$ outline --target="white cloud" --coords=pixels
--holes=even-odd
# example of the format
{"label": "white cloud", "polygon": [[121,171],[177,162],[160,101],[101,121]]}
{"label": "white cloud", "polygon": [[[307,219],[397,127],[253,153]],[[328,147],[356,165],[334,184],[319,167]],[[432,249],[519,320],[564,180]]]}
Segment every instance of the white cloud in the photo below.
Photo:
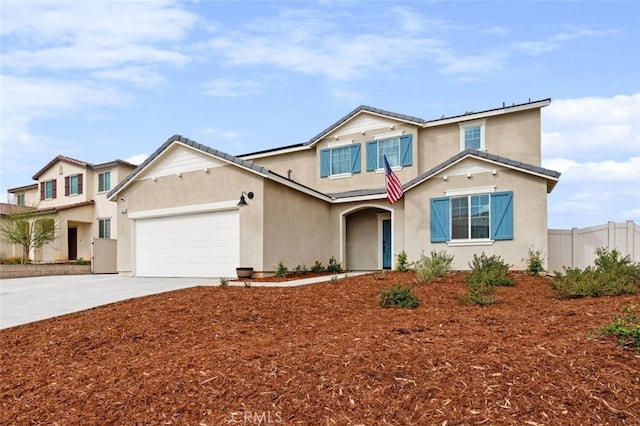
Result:
{"label": "white cloud", "polygon": [[147,66],[133,66],[129,67],[102,70],[91,73],[93,77],[103,80],[124,81],[135,85],[139,87],[152,87],[160,85],[166,82],[166,79],[163,75]]}
{"label": "white cloud", "polygon": [[142,153],[143,154],[136,154],[126,158],[122,161],[125,161],[135,165],[139,165],[146,160],[149,156],[150,155],[146,154]]}
{"label": "white cloud", "polygon": [[624,161],[606,160],[598,162],[589,161],[582,163],[574,160],[563,158],[552,158],[543,160],[543,166],[549,169],[558,171],[562,173],[561,181],[579,182],[586,185],[592,182],[601,182],[636,183],[640,182],[640,157],[632,157]]}
{"label": "white cloud", "polygon": [[640,93],[629,95],[620,95],[607,98],[590,97],[552,101],[551,105],[543,110],[543,132],[542,137],[543,155],[548,158],[564,157],[579,160],[600,160],[626,158],[640,155]]}
{"label": "white cloud", "polygon": [[553,51],[560,49],[563,43],[570,41],[593,37],[596,37],[614,34],[616,31],[600,31],[583,28],[571,28],[569,31],[556,34],[543,40],[538,40],[518,42],[514,43],[512,47],[518,50],[531,54],[536,55]]}
{"label": "white cloud", "polygon": [[218,79],[213,79],[203,84],[204,94],[212,96],[229,97],[239,97],[260,94],[263,88],[262,83],[250,80],[236,81],[228,79],[220,78]]}
{"label": "white cloud", "polygon": [[2,37],[11,37],[12,43],[3,47],[3,65],[5,69],[26,70],[37,67],[49,69],[91,69],[123,65],[138,61],[182,65],[189,59],[180,52],[154,47],[159,44],[181,40],[197,20],[196,16],[169,1],[156,1],[152,2],[136,1],[119,2],[105,1],[80,2],[72,1],[31,1],[25,2],[11,1],[3,3],[2,26]]}

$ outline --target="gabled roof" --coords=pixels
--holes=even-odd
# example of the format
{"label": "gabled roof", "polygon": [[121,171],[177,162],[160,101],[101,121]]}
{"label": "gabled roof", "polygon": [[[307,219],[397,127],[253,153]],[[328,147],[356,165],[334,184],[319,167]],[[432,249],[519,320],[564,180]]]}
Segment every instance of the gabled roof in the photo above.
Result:
{"label": "gabled roof", "polygon": [[[402,185],[405,192],[415,187],[452,166],[462,161],[467,158],[474,158],[500,165],[525,173],[537,176],[547,180],[547,192],[551,192],[558,181],[561,174],[559,172],[547,169],[527,163],[509,159],[504,157],[477,150],[466,150],[459,153],[408,182]],[[375,197],[377,196],[386,197],[386,188],[381,188],[358,190],[328,194],[335,199],[343,199],[361,197]]]}
{"label": "gabled roof", "polygon": [[27,185],[13,188],[9,188],[7,191],[10,193],[12,193],[24,191],[36,189],[38,188],[38,183],[35,183]]}
{"label": "gabled roof", "polygon": [[363,105],[359,106],[337,121],[317,134],[306,142],[239,155],[239,157],[247,157],[275,153],[279,151],[287,151],[293,149],[301,149],[310,147],[333,131],[352,119],[361,114],[366,113],[406,122],[424,128],[478,119],[498,115],[532,109],[541,108],[550,104],[551,99],[547,98],[546,99],[530,101],[524,103],[508,105],[504,103],[501,107],[475,112],[466,112],[463,114],[435,119],[430,120]]}
{"label": "gabled roof", "polygon": [[56,163],[62,161],[82,167],[89,168],[89,169],[107,167],[118,164],[121,164],[127,166],[135,167],[135,165],[122,160],[116,160],[109,162],[96,165],[86,162],[62,155],[58,155],[48,163],[41,169],[32,177],[34,180],[38,180],[39,176],[42,174]]}
{"label": "gabled roof", "polygon": [[408,190],[457,163],[467,158],[473,157],[500,165],[519,171],[541,177],[547,180],[547,192],[550,192],[558,181],[561,174],[559,172],[547,169],[537,166],[481,151],[468,149],[460,152],[459,153],[415,178],[403,185],[403,189]]}
{"label": "gabled roof", "polygon": [[4,203],[0,203],[0,216],[5,216],[33,211],[36,209],[33,207],[17,205]]}
{"label": "gabled roof", "polygon": [[183,144],[210,155],[229,164],[239,167],[260,175],[271,180],[281,183],[326,201],[330,201],[330,197],[322,193],[311,188],[288,179],[262,166],[257,165],[250,161],[245,160],[224,152],[199,143],[180,135],[175,135],[171,137],[141,164],[137,167],[124,179],[117,184],[107,195],[107,199],[111,200],[123,189],[130,183],[146,168],[151,164],[167,149],[175,143],[179,143]]}

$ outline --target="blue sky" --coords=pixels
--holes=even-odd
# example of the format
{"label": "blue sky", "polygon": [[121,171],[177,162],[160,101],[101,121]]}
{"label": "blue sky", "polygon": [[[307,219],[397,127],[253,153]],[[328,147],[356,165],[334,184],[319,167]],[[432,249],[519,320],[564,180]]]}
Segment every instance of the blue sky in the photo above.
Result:
{"label": "blue sky", "polygon": [[640,1],[507,2],[435,1],[252,1],[63,1],[3,0],[0,6],[1,64],[0,200],[6,201],[7,189],[33,183],[31,176],[58,154],[97,164],[118,159],[139,163],[175,133],[235,155],[306,141],[361,104],[428,119],[494,108],[506,104],[551,98],[551,105],[543,109],[543,166],[563,172],[560,182],[549,197],[549,227],[555,228],[583,227],[613,221],[640,220]]}

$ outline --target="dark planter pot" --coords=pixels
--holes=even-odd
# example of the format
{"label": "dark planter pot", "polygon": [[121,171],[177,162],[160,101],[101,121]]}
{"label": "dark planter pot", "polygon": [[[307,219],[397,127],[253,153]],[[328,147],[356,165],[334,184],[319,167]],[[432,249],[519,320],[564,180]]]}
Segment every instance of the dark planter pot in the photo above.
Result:
{"label": "dark planter pot", "polygon": [[237,278],[240,279],[252,278],[253,271],[253,267],[238,267],[237,269],[236,267]]}

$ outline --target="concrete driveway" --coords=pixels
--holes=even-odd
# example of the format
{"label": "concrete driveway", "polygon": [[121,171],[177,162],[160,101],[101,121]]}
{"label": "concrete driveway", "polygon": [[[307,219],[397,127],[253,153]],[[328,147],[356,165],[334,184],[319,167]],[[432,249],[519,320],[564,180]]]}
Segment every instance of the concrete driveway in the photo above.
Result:
{"label": "concrete driveway", "polygon": [[65,276],[53,276],[9,279],[0,279],[0,325],[1,329],[75,312],[123,300],[185,288],[203,285],[219,285],[218,279],[202,278],[135,278],[116,275],[67,275]]}

